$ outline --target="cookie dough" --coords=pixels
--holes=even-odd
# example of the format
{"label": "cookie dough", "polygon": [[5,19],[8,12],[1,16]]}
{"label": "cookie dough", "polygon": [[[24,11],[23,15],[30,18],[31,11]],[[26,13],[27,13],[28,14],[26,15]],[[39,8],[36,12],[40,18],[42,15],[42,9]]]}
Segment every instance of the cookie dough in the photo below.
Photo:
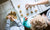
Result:
{"label": "cookie dough", "polygon": [[20,15],[23,17],[23,14]]}
{"label": "cookie dough", "polygon": [[28,8],[25,9],[28,10]]}
{"label": "cookie dough", "polygon": [[20,8],[20,5],[18,5],[18,8]]}
{"label": "cookie dough", "polygon": [[33,13],[33,11],[30,12]]}
{"label": "cookie dough", "polygon": [[30,8],[32,8],[31,6]]}
{"label": "cookie dough", "polygon": [[37,9],[34,11],[37,12]]}
{"label": "cookie dough", "polygon": [[28,16],[29,14],[30,13],[25,14]]}
{"label": "cookie dough", "polygon": [[22,11],[23,10],[20,10],[20,14]]}

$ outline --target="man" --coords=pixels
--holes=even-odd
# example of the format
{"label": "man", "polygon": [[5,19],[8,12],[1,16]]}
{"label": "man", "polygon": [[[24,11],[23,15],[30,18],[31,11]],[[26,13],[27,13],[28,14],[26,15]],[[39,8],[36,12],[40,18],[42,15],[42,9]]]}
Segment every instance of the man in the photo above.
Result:
{"label": "man", "polygon": [[[26,4],[26,6],[24,7],[29,8],[31,6],[39,5],[44,4],[47,6],[50,6],[50,0],[43,0],[30,4]],[[50,21],[48,20],[47,21],[48,25],[50,25]],[[47,15],[50,13],[48,12],[47,12]],[[46,17],[49,19],[48,17],[50,17],[50,16],[49,16]],[[50,9],[48,10],[49,11],[50,11]]]}

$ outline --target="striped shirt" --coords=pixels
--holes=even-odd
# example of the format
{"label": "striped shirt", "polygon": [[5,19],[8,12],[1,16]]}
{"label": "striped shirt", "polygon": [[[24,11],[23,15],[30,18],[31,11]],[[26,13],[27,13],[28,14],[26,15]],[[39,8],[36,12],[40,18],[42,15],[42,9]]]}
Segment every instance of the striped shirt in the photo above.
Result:
{"label": "striped shirt", "polygon": [[24,27],[20,21],[21,20],[16,20],[15,18],[14,22],[11,22],[10,19],[7,19],[7,23],[5,29],[8,30],[24,30]]}

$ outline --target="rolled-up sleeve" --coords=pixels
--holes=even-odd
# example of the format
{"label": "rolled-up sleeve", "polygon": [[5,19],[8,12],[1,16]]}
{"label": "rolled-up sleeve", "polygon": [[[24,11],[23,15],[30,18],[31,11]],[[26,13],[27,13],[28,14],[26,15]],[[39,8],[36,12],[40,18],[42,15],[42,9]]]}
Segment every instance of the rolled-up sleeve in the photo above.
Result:
{"label": "rolled-up sleeve", "polygon": [[24,30],[24,27],[20,21],[21,20],[14,20],[17,24],[18,25],[17,28],[18,26],[20,30]]}
{"label": "rolled-up sleeve", "polygon": [[5,30],[10,30],[10,19],[7,19]]}

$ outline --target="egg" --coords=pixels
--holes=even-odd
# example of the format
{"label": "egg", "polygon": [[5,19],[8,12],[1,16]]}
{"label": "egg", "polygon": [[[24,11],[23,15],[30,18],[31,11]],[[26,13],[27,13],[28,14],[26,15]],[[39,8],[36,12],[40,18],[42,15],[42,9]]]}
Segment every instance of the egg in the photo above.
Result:
{"label": "egg", "polygon": [[25,9],[28,10],[28,8]]}

